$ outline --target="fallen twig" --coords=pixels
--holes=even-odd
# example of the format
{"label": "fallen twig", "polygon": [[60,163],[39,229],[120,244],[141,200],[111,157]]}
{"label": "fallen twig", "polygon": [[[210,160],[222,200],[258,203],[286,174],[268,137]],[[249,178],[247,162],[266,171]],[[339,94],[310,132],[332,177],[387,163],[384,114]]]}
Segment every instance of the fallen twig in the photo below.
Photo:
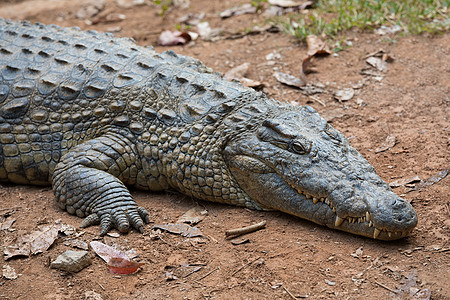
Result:
{"label": "fallen twig", "polygon": [[323,106],[326,107],[326,104],[324,102],[317,98],[313,96],[309,96],[309,98],[317,102]]}
{"label": "fallen twig", "polygon": [[390,291],[391,292],[395,294],[398,294],[398,292],[390,288],[383,284],[376,281],[375,282],[376,284],[385,289]]}
{"label": "fallen twig", "polygon": [[0,208],[0,211],[5,211],[9,210],[14,211],[14,210],[18,210],[22,207],[11,207],[9,208]]}
{"label": "fallen twig", "polygon": [[260,257],[258,256],[257,258],[251,261],[246,264],[243,265],[231,274],[231,276],[233,276],[247,266],[258,260]]}
{"label": "fallen twig", "polygon": [[227,237],[231,237],[232,236],[233,238],[237,236],[245,234],[259,230],[265,228],[266,222],[267,221],[262,221],[262,222],[248,226],[236,229],[227,230],[225,233]]}
{"label": "fallen twig", "polygon": [[296,299],[296,298],[283,284],[283,288],[287,293],[291,298],[292,296],[292,299]]}
{"label": "fallen twig", "polygon": [[195,280],[197,281],[201,280],[205,278],[220,268],[218,267],[216,267],[216,268],[212,270],[203,276]]}

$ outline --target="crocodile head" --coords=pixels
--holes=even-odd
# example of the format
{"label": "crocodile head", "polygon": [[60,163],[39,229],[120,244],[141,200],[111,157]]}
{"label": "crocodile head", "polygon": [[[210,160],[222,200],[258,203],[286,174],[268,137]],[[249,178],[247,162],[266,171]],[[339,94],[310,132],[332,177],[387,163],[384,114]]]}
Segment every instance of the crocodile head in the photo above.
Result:
{"label": "crocodile head", "polygon": [[229,141],[225,148],[224,157],[233,176],[247,196],[261,208],[279,210],[329,227],[364,236],[385,240],[399,239],[407,235],[417,225],[417,214],[409,203],[395,194],[389,186],[375,172],[374,168],[359,152],[349,145],[348,140],[330,125],[313,109],[309,107],[295,108],[291,106],[273,105],[267,115],[251,130],[242,132]]}

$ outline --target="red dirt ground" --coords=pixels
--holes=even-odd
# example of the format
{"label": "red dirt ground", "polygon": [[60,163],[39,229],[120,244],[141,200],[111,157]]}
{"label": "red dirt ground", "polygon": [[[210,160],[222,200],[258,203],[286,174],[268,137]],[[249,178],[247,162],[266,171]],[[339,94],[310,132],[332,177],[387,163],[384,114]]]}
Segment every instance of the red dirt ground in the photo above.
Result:
{"label": "red dirt ground", "polygon": [[[65,238],[59,238],[48,251],[28,258],[13,258],[0,264],[12,266],[20,276],[14,280],[0,279],[0,299],[100,299],[156,299],[290,299],[294,298],[323,299],[428,299],[424,294],[431,293],[431,299],[450,299],[450,199],[449,176],[434,185],[412,191],[407,187],[394,188],[397,193],[412,203],[419,216],[419,224],[409,237],[395,242],[381,242],[336,231],[278,212],[262,212],[201,201],[170,193],[156,194],[132,191],[139,205],[148,209],[152,222],[159,224],[173,222],[188,209],[198,206],[208,210],[208,215],[198,226],[208,238],[187,238],[163,232],[159,239],[151,236],[151,223],[143,235],[133,232],[118,238],[106,237],[101,240],[125,250],[134,249],[138,254],[137,260],[146,263],[137,274],[123,276],[109,274],[103,261],[92,253],[93,264],[75,275],[48,268],[50,262],[69,247]],[[450,156],[449,148],[450,38],[448,34],[437,36],[380,36],[369,32],[351,31],[345,34],[353,46],[332,56],[316,59],[313,64],[315,72],[307,76],[310,82],[324,84],[326,92],[312,98],[304,95],[298,90],[278,83],[273,76],[274,69],[296,75],[307,48],[282,33],[264,33],[211,42],[199,40],[192,44],[172,47],[178,53],[195,57],[222,74],[235,66],[247,62],[251,64],[247,77],[264,82],[266,86],[264,91],[276,99],[313,107],[349,138],[352,144],[368,159],[387,182],[419,176],[422,180],[449,168]],[[76,17],[76,13],[88,0],[0,1],[0,17],[16,20],[22,19],[104,31],[120,28],[117,36],[133,37],[141,45],[154,45],[159,52],[170,48],[157,46],[158,35],[165,29],[174,29],[178,18],[190,12],[204,12],[211,27],[223,27],[227,33],[242,32],[265,19],[259,14],[248,14],[221,20],[219,12],[245,1],[222,1],[192,0],[188,9],[173,8],[160,17],[157,7],[150,4],[122,9],[114,0],[109,0],[100,14],[121,13],[127,17],[122,21],[89,25]],[[36,229],[39,224],[54,224],[55,220],[77,227],[81,219],[59,211],[50,188],[26,186],[2,185],[0,189],[0,216],[10,212],[17,219],[11,230],[0,231],[1,250],[23,233]],[[381,81],[367,80],[351,101],[341,103],[333,99],[332,92],[340,88],[351,87],[364,79],[360,72],[365,65],[364,56],[382,48],[394,58]],[[266,229],[246,235],[250,243],[235,245],[225,238],[225,230],[262,221],[267,220]],[[181,274],[180,265],[201,263],[202,269],[186,277]],[[397,144],[387,151],[375,153],[390,133],[396,137]],[[79,239],[89,242],[98,238],[99,227],[85,229]],[[274,51],[282,55],[274,64],[267,62],[266,55]],[[169,281],[164,274],[172,269],[179,279]]]}

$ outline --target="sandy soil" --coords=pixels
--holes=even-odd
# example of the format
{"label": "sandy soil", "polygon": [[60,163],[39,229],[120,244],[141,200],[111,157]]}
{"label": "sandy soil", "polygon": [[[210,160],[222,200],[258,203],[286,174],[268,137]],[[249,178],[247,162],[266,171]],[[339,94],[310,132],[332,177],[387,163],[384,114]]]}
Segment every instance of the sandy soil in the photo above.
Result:
{"label": "sandy soil", "polygon": [[[93,264],[77,274],[68,274],[49,268],[49,262],[71,247],[65,238],[59,238],[48,251],[28,258],[2,259],[1,264],[13,267],[20,276],[14,280],[0,279],[0,299],[97,299],[100,294],[103,299],[298,299],[426,299],[430,292],[432,299],[450,299],[450,199],[450,175],[436,184],[417,190],[402,186],[394,190],[412,203],[419,215],[419,224],[409,237],[395,242],[381,242],[331,230],[279,212],[262,212],[200,201],[172,193],[155,194],[133,191],[137,203],[149,210],[153,222],[158,224],[173,222],[188,209],[198,206],[206,209],[209,215],[197,226],[207,235],[207,239],[189,239],[167,233],[154,238],[149,224],[144,235],[133,232],[119,238],[107,237],[101,240],[125,250],[134,249],[138,254],[137,260],[146,263],[137,274],[122,276],[109,274],[103,261],[92,253]],[[234,66],[247,62],[252,64],[247,77],[265,82],[265,90],[271,97],[296,104],[312,106],[348,137],[353,145],[368,159],[387,182],[419,176],[423,180],[449,167],[449,155],[450,35],[402,37],[395,36],[385,37],[353,30],[345,35],[353,46],[333,56],[316,59],[313,64],[315,72],[307,76],[311,82],[324,84],[326,92],[310,98],[298,90],[278,83],[273,76],[274,69],[297,75],[300,63],[307,51],[306,46],[281,33],[264,33],[211,42],[199,40],[189,45],[171,47],[177,52],[198,58],[217,71],[224,73]],[[116,1],[108,0],[99,16],[115,13],[125,14],[126,20],[108,23],[103,20],[91,26],[75,16],[81,7],[90,1],[62,0],[4,1],[0,2],[0,17],[36,21],[103,31],[118,31],[115,35],[133,37],[141,45],[154,44],[159,52],[170,48],[155,45],[161,30],[176,28],[178,18],[188,13],[203,12],[211,26],[225,28],[227,36],[259,24],[265,18],[258,14],[249,14],[222,20],[218,13],[242,1],[192,0],[188,9],[174,8],[159,17],[157,7],[150,5],[121,8]],[[11,229],[0,231],[1,250],[23,233],[36,229],[39,224],[53,224],[60,219],[63,223],[78,226],[81,219],[59,211],[50,188],[26,186],[1,185],[0,190],[0,216],[17,219]],[[333,99],[333,91],[364,82],[360,70],[365,67],[365,55],[383,49],[394,58],[382,80],[368,80],[356,90],[357,94],[349,101],[341,103]],[[266,229],[247,235],[248,243],[236,245],[225,239],[225,230],[263,221],[267,221]],[[389,134],[396,136],[396,145],[387,151],[375,153]],[[87,228],[79,239],[89,242],[98,238],[99,227]],[[187,277],[180,267],[184,264],[201,264],[201,269]],[[274,51],[282,56],[273,63],[268,61],[265,56]],[[173,272],[179,279],[167,280],[166,271]]]}

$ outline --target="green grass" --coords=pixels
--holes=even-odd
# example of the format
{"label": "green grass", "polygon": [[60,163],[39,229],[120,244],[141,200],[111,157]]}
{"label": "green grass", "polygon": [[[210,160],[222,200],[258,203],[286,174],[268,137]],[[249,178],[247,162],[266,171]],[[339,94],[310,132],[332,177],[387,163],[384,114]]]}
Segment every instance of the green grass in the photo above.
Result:
{"label": "green grass", "polygon": [[286,32],[303,41],[308,35],[313,34],[323,36],[335,41],[340,33],[351,28],[356,27],[366,30],[371,30],[380,27],[381,25],[390,26],[397,25],[401,27],[403,33],[418,34],[425,32],[436,33],[450,30],[450,24],[448,12],[449,0],[402,0],[398,1],[378,0],[370,0],[366,1],[358,0],[319,0],[316,5],[316,8],[309,10],[308,14],[296,13],[274,19],[271,22],[280,26]]}

